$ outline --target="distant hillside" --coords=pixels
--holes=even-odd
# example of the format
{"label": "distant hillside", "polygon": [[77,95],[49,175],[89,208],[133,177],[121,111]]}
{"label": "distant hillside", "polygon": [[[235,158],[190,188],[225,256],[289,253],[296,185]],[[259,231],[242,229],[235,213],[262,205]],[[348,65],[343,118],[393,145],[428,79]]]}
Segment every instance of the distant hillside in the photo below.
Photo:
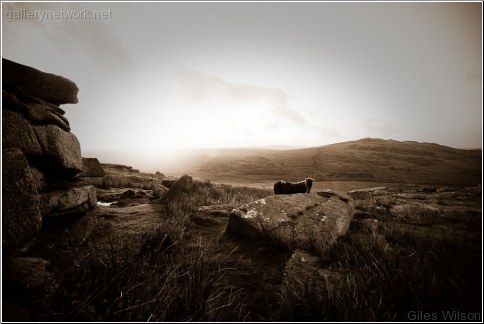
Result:
{"label": "distant hillside", "polygon": [[213,180],[268,180],[287,179],[291,181],[299,180],[308,177],[313,177],[317,181],[350,181],[383,182],[446,185],[476,185],[481,183],[482,165],[482,150],[469,150],[457,149],[430,143],[405,142],[367,138],[355,141],[347,142],[312,148],[288,150],[240,150],[232,149],[225,152],[221,149],[216,156],[211,157],[205,156],[190,166],[187,172],[200,177]]}

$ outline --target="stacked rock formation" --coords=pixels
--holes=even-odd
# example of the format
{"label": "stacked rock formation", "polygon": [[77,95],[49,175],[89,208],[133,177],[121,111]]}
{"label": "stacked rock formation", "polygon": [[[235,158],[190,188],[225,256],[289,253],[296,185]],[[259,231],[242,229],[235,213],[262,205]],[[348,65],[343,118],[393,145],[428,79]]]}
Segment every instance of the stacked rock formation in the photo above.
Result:
{"label": "stacked rock formation", "polygon": [[57,75],[42,72],[33,68],[10,61],[2,58],[2,155],[3,159],[2,168],[3,193],[2,202],[2,251],[8,254],[17,248],[20,243],[31,236],[40,229],[43,218],[76,213],[84,213],[96,205],[96,192],[93,186],[83,184],[76,176],[83,170],[80,144],[75,135],[70,132],[70,125],[59,105],[69,103],[77,103],[78,88],[72,81]]}

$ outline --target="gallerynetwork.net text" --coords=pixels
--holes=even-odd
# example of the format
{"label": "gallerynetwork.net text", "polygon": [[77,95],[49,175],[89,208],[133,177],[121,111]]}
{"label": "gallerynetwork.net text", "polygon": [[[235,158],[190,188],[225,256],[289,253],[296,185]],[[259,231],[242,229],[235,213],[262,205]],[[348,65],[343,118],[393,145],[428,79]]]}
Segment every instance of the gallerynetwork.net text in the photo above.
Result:
{"label": "gallerynetwork.net text", "polygon": [[81,10],[34,10],[21,9],[17,10],[4,10],[4,17],[7,22],[10,22],[14,20],[35,20],[39,22],[43,22],[45,20],[67,20],[71,19],[76,20],[89,20],[112,19],[112,10],[93,11],[85,9]]}

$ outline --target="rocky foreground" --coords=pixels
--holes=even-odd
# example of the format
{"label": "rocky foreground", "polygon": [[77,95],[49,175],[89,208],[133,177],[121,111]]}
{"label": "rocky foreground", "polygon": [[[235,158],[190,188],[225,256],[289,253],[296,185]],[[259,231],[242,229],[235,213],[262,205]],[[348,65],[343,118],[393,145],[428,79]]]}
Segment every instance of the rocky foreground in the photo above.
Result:
{"label": "rocky foreground", "polygon": [[3,59],[2,115],[3,169],[2,224],[3,320],[26,321],[183,321],[228,320],[232,321],[315,320],[407,320],[406,310],[458,309],[473,313],[480,304],[475,282],[482,273],[481,265],[482,187],[421,187],[417,190],[381,187],[341,192],[328,189],[308,194],[274,195],[268,190],[219,184],[185,175],[179,178],[167,177],[161,173],[149,174],[124,165],[102,164],[95,158],[83,158],[79,143],[59,105],[77,102],[77,87],[69,80]]}
{"label": "rocky foreground", "polygon": [[[102,165],[106,179],[126,175],[125,181],[130,187],[96,187],[98,204],[96,208],[81,217],[70,217],[61,222],[48,223],[39,236],[7,263],[5,274],[15,291],[22,295],[22,301],[5,293],[4,305],[15,311],[12,318],[35,319],[41,314],[51,319],[57,318],[50,312],[58,306],[59,291],[55,288],[62,285],[64,268],[79,258],[70,252],[82,253],[95,249],[102,255],[113,249],[128,250],[135,255],[167,255],[202,246],[205,254],[231,267],[237,264],[233,271],[226,271],[227,286],[238,291],[252,315],[249,320],[285,317],[284,309],[274,303],[278,293],[282,296],[305,295],[300,289],[308,283],[327,289],[327,295],[336,294],[348,278],[348,270],[336,266],[339,258],[335,254],[346,245],[344,237],[350,230],[350,238],[358,235],[370,238],[375,250],[388,255],[395,252],[393,243],[385,233],[386,222],[399,220],[421,226],[429,226],[429,235],[446,222],[468,222],[480,216],[481,209],[478,200],[481,188],[434,188],[422,187],[420,191],[403,191],[381,187],[350,191],[344,194],[328,190],[310,194],[268,195],[244,204],[230,202],[193,205],[180,236],[186,247],[182,250],[172,247],[181,243],[170,237],[156,235],[171,218],[168,207],[181,203],[187,205],[186,198],[192,199],[208,192],[215,201],[235,188],[230,186],[214,184],[187,176],[165,182],[169,187],[162,186],[161,179],[154,189],[143,189],[145,185],[156,181],[146,173],[136,177],[147,179],[145,184],[131,179],[140,172],[129,167],[116,165]],[[112,246],[112,235],[124,238]],[[460,216],[457,221],[454,214],[457,210]],[[411,213],[419,213],[421,218],[416,217]],[[165,320],[154,315],[152,319]]]}

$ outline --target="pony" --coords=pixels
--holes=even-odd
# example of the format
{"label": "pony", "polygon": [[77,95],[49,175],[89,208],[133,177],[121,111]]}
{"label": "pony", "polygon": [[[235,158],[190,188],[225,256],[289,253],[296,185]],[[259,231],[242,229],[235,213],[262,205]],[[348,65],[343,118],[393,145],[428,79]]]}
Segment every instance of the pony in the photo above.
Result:
{"label": "pony", "polygon": [[283,194],[307,193],[310,193],[311,188],[314,181],[312,178],[307,178],[304,180],[296,183],[292,183],[287,181],[281,180],[277,181],[274,185],[274,195]]}

